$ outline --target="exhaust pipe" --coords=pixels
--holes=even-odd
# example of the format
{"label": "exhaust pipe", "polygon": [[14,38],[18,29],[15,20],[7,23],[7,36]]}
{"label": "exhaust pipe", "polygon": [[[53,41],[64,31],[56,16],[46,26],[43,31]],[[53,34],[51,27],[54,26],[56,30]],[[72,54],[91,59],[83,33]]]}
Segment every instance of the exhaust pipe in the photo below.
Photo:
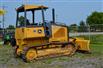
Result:
{"label": "exhaust pipe", "polygon": [[52,12],[52,23],[55,23],[55,9],[53,7]]}

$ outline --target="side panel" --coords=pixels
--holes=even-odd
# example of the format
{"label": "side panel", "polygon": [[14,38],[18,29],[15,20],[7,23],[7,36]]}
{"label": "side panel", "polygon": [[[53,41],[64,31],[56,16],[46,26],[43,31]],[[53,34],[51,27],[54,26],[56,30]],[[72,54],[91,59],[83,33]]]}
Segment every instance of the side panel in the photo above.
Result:
{"label": "side panel", "polygon": [[67,27],[65,26],[52,25],[52,29],[51,27],[52,31],[52,37],[48,40],[51,42],[55,41],[60,42],[68,42],[68,34]]}
{"label": "side panel", "polygon": [[33,27],[31,28],[16,28],[15,33],[15,37],[16,39],[20,39],[33,38],[41,37],[45,37],[44,28],[42,27]]}
{"label": "side panel", "polygon": [[24,29],[26,28],[16,28],[15,31],[15,38],[18,39],[23,39],[24,35]]}
{"label": "side panel", "polygon": [[24,38],[36,38],[41,37],[45,37],[44,28],[42,27],[36,27],[34,28],[25,28],[24,31]]}
{"label": "side panel", "polygon": [[15,31],[15,37],[17,45],[21,45],[25,42],[23,42],[24,34],[24,28],[16,28]]}
{"label": "side panel", "polygon": [[32,45],[36,44],[40,44],[45,41],[42,40],[46,39],[43,37],[45,37],[44,28],[42,27],[28,27],[30,28],[25,27],[23,28],[16,28],[15,32],[15,36],[17,44],[18,45],[28,44]]}

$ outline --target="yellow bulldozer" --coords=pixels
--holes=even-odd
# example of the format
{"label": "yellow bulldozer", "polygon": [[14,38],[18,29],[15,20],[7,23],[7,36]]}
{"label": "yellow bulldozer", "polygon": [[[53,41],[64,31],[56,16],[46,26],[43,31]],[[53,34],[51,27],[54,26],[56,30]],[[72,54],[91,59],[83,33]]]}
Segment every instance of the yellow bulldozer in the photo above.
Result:
{"label": "yellow bulldozer", "polygon": [[[23,5],[19,7],[16,10],[17,14],[16,25],[15,33],[15,37],[13,41],[14,41],[12,45],[16,45],[15,48],[15,56],[19,56],[25,61],[29,61],[40,58],[40,57],[51,56],[58,56],[65,55],[70,56],[74,54],[77,50],[85,51],[89,52],[90,50],[89,45],[90,41],[89,40],[79,39],[70,38],[68,33],[69,33],[68,27],[66,25],[58,23],[55,22],[55,11],[56,10],[52,9],[52,21],[50,22],[46,22],[45,19],[45,13],[48,8],[47,6],[39,5],[41,6],[33,5]],[[40,11],[41,12],[42,22],[40,23],[36,23],[35,20],[35,14],[36,16],[35,12],[37,11]],[[32,14],[32,23],[29,23],[27,19],[27,12],[31,12]],[[19,19],[19,13],[25,13],[23,14],[24,16],[24,21],[23,19],[24,23],[22,24],[20,24]]]}

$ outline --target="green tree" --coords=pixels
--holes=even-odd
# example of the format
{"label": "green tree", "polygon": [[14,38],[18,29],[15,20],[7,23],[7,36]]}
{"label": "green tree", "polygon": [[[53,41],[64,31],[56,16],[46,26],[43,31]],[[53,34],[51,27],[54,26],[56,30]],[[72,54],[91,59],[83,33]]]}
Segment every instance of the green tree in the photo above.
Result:
{"label": "green tree", "polygon": [[21,15],[18,19],[19,25],[22,26],[26,23],[23,22],[25,22],[25,18],[22,16]]}
{"label": "green tree", "polygon": [[79,27],[78,31],[81,32],[87,32],[87,30],[88,30],[85,22],[84,21],[80,21]]}
{"label": "green tree", "polygon": [[69,31],[72,32],[77,32],[78,31],[78,27],[77,24],[71,24],[69,27]]}
{"label": "green tree", "polygon": [[10,25],[6,28],[9,29],[15,29],[14,25]]}
{"label": "green tree", "polygon": [[95,12],[97,11],[93,12],[90,16],[87,17],[86,23],[90,25],[99,24],[103,24],[103,12]]}
{"label": "green tree", "polygon": [[91,30],[95,31],[99,30],[97,31],[103,31],[103,24],[102,26],[103,22],[103,12],[95,12],[97,11],[93,12],[90,16],[87,17],[86,22],[88,24],[91,26]]}

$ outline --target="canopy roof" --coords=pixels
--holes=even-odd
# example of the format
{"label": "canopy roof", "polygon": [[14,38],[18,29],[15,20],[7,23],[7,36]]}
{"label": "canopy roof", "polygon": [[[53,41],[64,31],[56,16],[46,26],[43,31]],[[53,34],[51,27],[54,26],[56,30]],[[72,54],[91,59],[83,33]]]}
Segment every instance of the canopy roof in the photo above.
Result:
{"label": "canopy roof", "polygon": [[16,9],[16,11],[21,12],[25,11],[26,9],[26,11],[37,10],[41,10],[43,8],[44,9],[48,9],[48,7],[41,5],[42,6],[32,5],[23,5],[19,7]]}

